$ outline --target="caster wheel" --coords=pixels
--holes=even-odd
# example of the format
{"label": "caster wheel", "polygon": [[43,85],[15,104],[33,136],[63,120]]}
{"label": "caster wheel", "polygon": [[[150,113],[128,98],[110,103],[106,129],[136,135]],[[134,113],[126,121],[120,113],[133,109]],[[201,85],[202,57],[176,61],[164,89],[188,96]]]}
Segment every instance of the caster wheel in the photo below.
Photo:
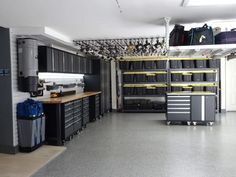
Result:
{"label": "caster wheel", "polygon": [[169,125],[172,123],[169,121],[167,121],[166,124]]}
{"label": "caster wheel", "polygon": [[193,125],[196,126],[197,124],[197,122],[193,122]]}
{"label": "caster wheel", "polygon": [[213,126],[214,122],[208,122],[207,125],[212,126]]}
{"label": "caster wheel", "polygon": [[191,122],[188,121],[187,124],[189,127],[191,124]]}

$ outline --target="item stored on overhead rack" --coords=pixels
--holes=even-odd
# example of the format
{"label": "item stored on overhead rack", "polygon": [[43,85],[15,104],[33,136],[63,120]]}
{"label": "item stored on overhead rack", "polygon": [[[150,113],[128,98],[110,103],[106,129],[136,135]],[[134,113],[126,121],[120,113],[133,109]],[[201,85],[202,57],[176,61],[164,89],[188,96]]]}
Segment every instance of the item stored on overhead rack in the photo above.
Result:
{"label": "item stored on overhead rack", "polygon": [[188,32],[186,31],[184,31],[184,26],[176,24],[170,34],[170,38],[169,42],[170,46],[179,46],[186,45],[188,40]]}
{"label": "item stored on overhead rack", "polygon": [[211,26],[208,26],[206,23],[203,27],[193,28],[190,30],[189,35],[190,45],[208,45],[215,44],[215,39],[213,34],[213,30]]}
{"label": "item stored on overhead rack", "polygon": [[215,40],[216,44],[236,44],[236,28],[235,28],[230,31],[222,32],[218,34],[215,36]]}
{"label": "item stored on overhead rack", "polygon": [[167,73],[165,72],[161,73],[157,73],[156,76],[156,81],[159,82],[167,82]]}
{"label": "item stored on overhead rack", "polygon": [[214,73],[205,73],[205,77],[206,81],[211,82],[215,82],[216,80],[216,73],[212,72]]}
{"label": "item stored on overhead rack", "polygon": [[144,67],[146,69],[156,69],[156,65],[155,61],[154,61],[148,60],[150,61],[143,61]]}
{"label": "item stored on overhead rack", "polygon": [[19,39],[17,40],[18,48],[18,67],[19,65],[18,72],[18,80],[19,90],[25,92],[37,92],[38,90],[38,46],[37,41],[33,39],[26,38],[24,39]]}

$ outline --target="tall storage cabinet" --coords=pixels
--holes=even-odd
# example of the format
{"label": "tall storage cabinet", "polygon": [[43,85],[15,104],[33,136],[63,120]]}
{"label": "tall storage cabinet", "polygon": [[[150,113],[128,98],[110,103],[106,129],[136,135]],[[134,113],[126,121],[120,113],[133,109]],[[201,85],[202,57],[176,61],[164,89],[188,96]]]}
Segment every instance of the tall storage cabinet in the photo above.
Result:
{"label": "tall storage cabinet", "polygon": [[13,138],[14,136],[13,125],[13,120],[12,99],[12,85],[11,66],[10,45],[10,34],[9,29],[4,28],[0,27],[0,80],[0,93],[2,101],[0,103],[0,116],[1,114],[0,123],[0,153],[16,153],[16,149],[18,149],[14,146],[14,142]]}
{"label": "tall storage cabinet", "polygon": [[101,91],[101,97],[100,101],[101,112],[102,116],[105,112],[109,112],[111,108],[111,89],[110,82],[111,84],[110,77],[110,61],[106,61],[95,58],[92,58],[91,61],[91,68],[92,74],[86,74],[84,77],[85,86],[84,90],[87,91]]}

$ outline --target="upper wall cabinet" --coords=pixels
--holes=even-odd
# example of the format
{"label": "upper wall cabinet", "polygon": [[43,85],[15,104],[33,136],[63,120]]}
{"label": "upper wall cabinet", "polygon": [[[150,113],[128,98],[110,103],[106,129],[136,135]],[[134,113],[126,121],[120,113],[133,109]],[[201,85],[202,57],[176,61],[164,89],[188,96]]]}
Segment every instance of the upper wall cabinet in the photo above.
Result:
{"label": "upper wall cabinet", "polygon": [[53,48],[45,46],[39,46],[39,72],[48,72],[67,73],[86,74],[91,74],[91,63],[90,59],[76,55],[63,51]]}

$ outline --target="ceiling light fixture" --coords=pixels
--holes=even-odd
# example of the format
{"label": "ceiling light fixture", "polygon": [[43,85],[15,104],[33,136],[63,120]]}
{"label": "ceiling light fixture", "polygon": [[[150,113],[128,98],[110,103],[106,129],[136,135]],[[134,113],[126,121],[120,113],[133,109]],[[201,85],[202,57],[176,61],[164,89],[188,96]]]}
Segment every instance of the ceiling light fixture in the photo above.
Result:
{"label": "ceiling light fixture", "polygon": [[236,4],[236,1],[234,0],[184,0],[182,6],[208,6],[223,5],[231,5]]}

